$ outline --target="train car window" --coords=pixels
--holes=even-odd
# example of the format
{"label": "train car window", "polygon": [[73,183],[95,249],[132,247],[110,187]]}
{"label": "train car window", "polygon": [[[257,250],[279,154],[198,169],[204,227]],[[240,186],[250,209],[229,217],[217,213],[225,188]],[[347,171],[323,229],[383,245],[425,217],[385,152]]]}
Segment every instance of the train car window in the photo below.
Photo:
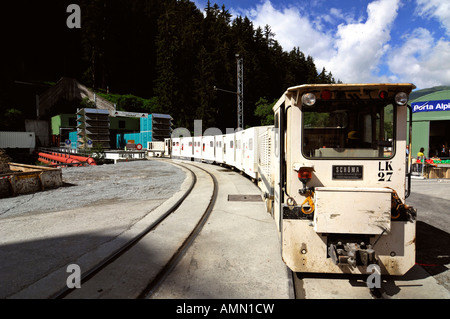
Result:
{"label": "train car window", "polygon": [[210,141],[210,147],[213,147],[214,143],[213,141]]}
{"label": "train car window", "polygon": [[249,150],[252,151],[253,149],[253,138],[250,138],[249,141]]}
{"label": "train car window", "polygon": [[230,148],[233,148],[233,141],[230,141]]}
{"label": "train car window", "polygon": [[387,105],[381,100],[342,100],[338,101],[320,101],[311,107],[303,106],[302,153],[307,158],[389,158],[394,155],[396,110],[391,104]]}

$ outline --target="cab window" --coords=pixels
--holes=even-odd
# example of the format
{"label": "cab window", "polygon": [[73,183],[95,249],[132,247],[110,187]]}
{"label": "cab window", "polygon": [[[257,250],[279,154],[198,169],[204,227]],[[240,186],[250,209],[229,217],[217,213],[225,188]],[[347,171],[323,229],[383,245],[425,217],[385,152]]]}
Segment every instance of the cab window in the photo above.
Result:
{"label": "cab window", "polygon": [[302,110],[303,115],[302,136],[302,153],[307,158],[390,158],[394,155],[395,135],[395,109],[391,104],[387,105],[383,101],[371,100],[342,100],[340,101],[321,101],[310,107],[303,105]]}

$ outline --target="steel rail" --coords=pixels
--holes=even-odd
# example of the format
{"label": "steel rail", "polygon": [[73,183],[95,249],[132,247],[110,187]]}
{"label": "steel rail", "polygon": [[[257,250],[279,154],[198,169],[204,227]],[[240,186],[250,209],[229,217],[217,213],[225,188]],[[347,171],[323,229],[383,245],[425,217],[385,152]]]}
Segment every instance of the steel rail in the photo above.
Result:
{"label": "steel rail", "polygon": [[[144,237],[153,230],[163,221],[171,214],[178,209],[178,208],[190,194],[197,182],[197,178],[194,172],[190,169],[182,165],[176,163],[172,163],[187,169],[191,174],[192,178],[192,182],[185,194],[163,214],[143,231],[143,232],[129,241],[123,246],[101,261],[95,266],[83,274],[80,280],[82,284],[87,282],[89,280],[132,248]],[[66,287],[51,296],[50,299],[61,299],[69,295],[73,291],[77,288],[70,288]]]}
{"label": "steel rail", "polygon": [[196,165],[185,163],[195,167],[207,173],[212,178],[213,182],[213,193],[210,201],[204,213],[199,221],[195,227],[190,234],[176,252],[167,263],[161,270],[153,279],[141,293],[138,297],[138,299],[145,299],[150,297],[158,288],[164,281],[185,254],[199,234],[210,215],[212,211],[216,201],[218,194],[218,184],[217,180],[213,174],[206,170]]}

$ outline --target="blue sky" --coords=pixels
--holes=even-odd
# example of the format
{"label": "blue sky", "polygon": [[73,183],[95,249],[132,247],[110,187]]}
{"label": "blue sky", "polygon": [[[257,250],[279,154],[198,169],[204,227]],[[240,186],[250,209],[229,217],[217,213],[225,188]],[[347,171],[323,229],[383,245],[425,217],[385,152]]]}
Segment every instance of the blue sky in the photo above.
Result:
{"label": "blue sky", "polygon": [[[426,88],[441,85],[450,85],[450,0],[238,0],[210,1],[226,7],[233,16],[248,16],[256,26],[270,25],[276,38],[286,52],[298,46],[302,52],[313,57],[319,72],[324,67],[344,83],[412,82],[419,88]],[[201,10],[206,6],[207,0],[194,0]]]}

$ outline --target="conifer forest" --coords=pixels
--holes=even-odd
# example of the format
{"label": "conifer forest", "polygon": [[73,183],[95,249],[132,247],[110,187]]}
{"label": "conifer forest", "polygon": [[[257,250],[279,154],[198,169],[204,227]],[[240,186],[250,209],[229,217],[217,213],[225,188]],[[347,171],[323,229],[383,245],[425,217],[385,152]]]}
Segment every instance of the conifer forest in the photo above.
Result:
{"label": "conifer forest", "polygon": [[[2,87],[0,91],[0,111],[4,120],[14,115],[13,109],[26,117],[33,112],[33,105],[24,100],[28,95],[19,91],[14,83],[23,82],[44,83],[55,83],[62,77],[71,77],[97,92],[138,97],[147,103],[122,103],[122,110],[169,114],[173,117],[174,127],[185,127],[192,130],[195,118],[203,121],[203,128],[216,127],[222,130],[236,127],[236,95],[214,89],[214,87],[235,92],[237,84],[237,65],[236,54],[243,58],[244,74],[243,96],[245,127],[270,123],[270,106],[290,86],[312,83],[336,83],[331,72],[325,69],[317,70],[312,56],[305,55],[300,48],[282,48],[270,26],[256,27],[249,18],[244,16],[233,17],[224,5],[208,2],[205,8],[197,8],[193,2],[186,0],[121,0],[37,1],[15,0],[3,12],[1,31],[3,43],[0,80]],[[67,13],[66,8],[70,3],[77,3],[81,9],[81,27],[71,29],[66,26]]]}

